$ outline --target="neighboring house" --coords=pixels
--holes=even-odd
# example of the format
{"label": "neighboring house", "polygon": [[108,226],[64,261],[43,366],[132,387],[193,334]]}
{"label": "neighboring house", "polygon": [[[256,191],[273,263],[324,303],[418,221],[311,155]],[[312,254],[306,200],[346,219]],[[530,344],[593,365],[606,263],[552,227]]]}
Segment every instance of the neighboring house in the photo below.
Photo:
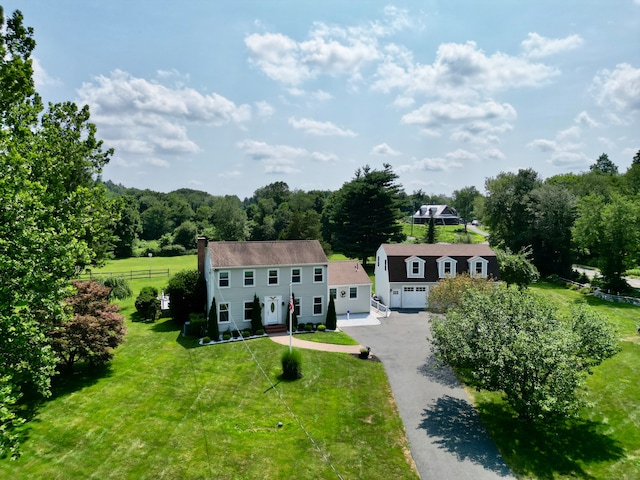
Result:
{"label": "neighboring house", "polygon": [[499,273],[496,255],[487,244],[440,244],[382,244],[377,251],[375,269],[376,294],[389,308],[425,308],[430,286],[436,285],[439,280],[467,272],[473,277],[499,279]]}
{"label": "neighboring house", "polygon": [[436,224],[441,225],[458,225],[460,222],[460,218],[454,208],[447,205],[422,205],[418,211],[413,216],[413,222],[416,224],[425,224],[429,223],[429,219],[433,215]]}
{"label": "neighboring house", "polygon": [[291,290],[295,298],[295,307],[299,322],[325,323],[328,301],[328,260],[319,242],[315,240],[224,242],[208,242],[202,237],[198,241],[198,268],[204,275],[207,286],[207,311],[215,297],[220,331],[234,329],[231,319],[235,321],[238,329],[249,328],[251,321],[254,294],[259,298],[262,308],[262,325],[286,325]]}
{"label": "neighboring house", "polygon": [[330,294],[334,299],[337,315],[353,314],[358,313],[369,313],[371,300],[372,287],[372,283],[365,270],[358,261],[338,261],[334,262],[330,262],[328,268],[328,276],[329,290]]}

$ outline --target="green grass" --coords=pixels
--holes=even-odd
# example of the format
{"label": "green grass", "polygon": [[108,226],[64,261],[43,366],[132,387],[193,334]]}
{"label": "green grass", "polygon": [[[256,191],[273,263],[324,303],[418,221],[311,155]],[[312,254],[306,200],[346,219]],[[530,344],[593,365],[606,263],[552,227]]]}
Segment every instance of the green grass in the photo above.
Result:
{"label": "green grass", "polygon": [[349,336],[343,332],[338,331],[334,332],[323,332],[317,331],[313,333],[304,334],[300,334],[297,338],[307,341],[322,343],[341,345],[358,345],[358,342],[353,339]]}
{"label": "green grass", "polygon": [[496,393],[470,391],[485,424],[492,435],[507,462],[519,478],[554,479],[577,478],[609,479],[640,479],[640,369],[640,336],[635,332],[640,319],[640,309],[629,305],[610,303],[557,286],[540,282],[531,289],[550,299],[559,306],[562,313],[568,313],[570,306],[583,301],[608,317],[612,325],[617,329],[622,351],[598,367],[587,381],[589,406],[582,410],[580,418],[557,426],[539,425],[535,428],[519,423]]}
{"label": "green grass", "polygon": [[[409,446],[381,363],[363,362],[352,355],[302,350],[303,379],[291,382],[280,381],[280,355],[287,348],[265,338],[248,341],[252,355],[241,342],[197,348],[195,338],[182,338],[178,327],[170,320],[161,320],[153,324],[127,322],[128,331],[125,343],[119,347],[109,368],[101,372],[81,372],[55,382],[53,398],[43,404],[33,419],[22,430],[24,455],[16,461],[0,459],[0,478],[24,479],[115,478],[153,479],[336,478],[335,474],[301,428],[291,410],[343,478],[383,479],[392,478],[419,478],[410,464]],[[150,284],[160,288],[166,279],[151,278],[131,281],[135,297],[141,287]],[[175,258],[158,259],[158,264],[181,261],[171,269],[195,268],[195,259]],[[122,314],[131,315],[134,301],[132,297],[122,303]],[[128,270],[133,259],[107,265],[105,269],[124,266]],[[274,384],[287,405],[283,404],[270,382]],[[258,359],[268,379],[253,360]]]}
{"label": "green grass", "polygon": [[[464,225],[436,225],[436,242],[455,243],[456,239],[460,237],[464,232]],[[411,225],[403,222],[402,226],[404,234],[408,237],[413,237],[422,242],[426,236],[428,225],[418,224]],[[472,243],[481,243],[487,240],[482,236],[468,229],[468,233]]]}

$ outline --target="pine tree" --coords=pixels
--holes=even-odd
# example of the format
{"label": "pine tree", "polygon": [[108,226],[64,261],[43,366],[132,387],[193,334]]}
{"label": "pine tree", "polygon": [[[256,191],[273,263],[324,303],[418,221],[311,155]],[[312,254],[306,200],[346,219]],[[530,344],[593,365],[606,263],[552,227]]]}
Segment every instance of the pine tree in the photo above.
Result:
{"label": "pine tree", "polygon": [[210,310],[209,309],[208,319],[207,330],[208,336],[213,340],[218,342],[220,335],[218,321],[216,300],[213,298]]}
{"label": "pine tree", "polygon": [[337,330],[337,318],[334,299],[331,295],[327,311],[326,321],[325,325],[327,330]]}

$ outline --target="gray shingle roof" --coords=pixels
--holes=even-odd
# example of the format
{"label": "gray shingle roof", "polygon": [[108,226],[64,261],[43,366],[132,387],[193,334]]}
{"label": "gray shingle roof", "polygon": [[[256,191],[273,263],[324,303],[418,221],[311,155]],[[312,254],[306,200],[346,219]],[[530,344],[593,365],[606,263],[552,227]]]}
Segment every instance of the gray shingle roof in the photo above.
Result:
{"label": "gray shingle roof", "polygon": [[213,268],[234,267],[298,265],[312,264],[316,265],[329,263],[320,243],[316,240],[291,240],[289,241],[259,241],[237,242],[209,242],[208,247]]}

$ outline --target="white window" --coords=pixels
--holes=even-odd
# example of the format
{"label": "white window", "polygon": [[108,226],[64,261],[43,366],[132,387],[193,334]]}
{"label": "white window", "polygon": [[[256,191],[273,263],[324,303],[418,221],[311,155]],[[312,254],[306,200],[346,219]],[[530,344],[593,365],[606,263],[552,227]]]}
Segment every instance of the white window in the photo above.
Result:
{"label": "white window", "polygon": [[219,288],[226,288],[230,286],[230,272],[228,271],[220,271],[219,274]]}
{"label": "white window", "polygon": [[337,298],[337,289],[335,288],[331,288],[329,291],[331,297],[335,299]]}
{"label": "white window", "polygon": [[270,269],[268,272],[268,285],[278,285],[279,281],[279,271],[276,269]]}
{"label": "white window", "polygon": [[253,301],[245,301],[244,304],[244,321],[247,322],[252,320],[253,310]]}
{"label": "white window", "polygon": [[297,316],[300,316],[301,306],[301,302],[299,298],[294,298],[294,311]]}
{"label": "white window", "polygon": [[244,286],[253,286],[254,284],[255,271],[253,270],[245,270],[244,273]]}
{"label": "white window", "polygon": [[456,273],[456,269],[457,261],[449,257],[444,257],[437,260],[438,266],[438,272],[439,278],[455,277]]}
{"label": "white window", "polygon": [[313,300],[313,315],[322,315],[323,311],[323,298],[321,297],[314,297]]}
{"label": "white window", "polygon": [[408,278],[424,278],[425,264],[425,260],[414,256],[405,260],[406,266],[406,273]]}
{"label": "white window", "polygon": [[323,282],[323,267],[314,267],[314,283],[319,283]]}
{"label": "white window", "polygon": [[469,260],[469,272],[472,277],[481,278],[486,278],[488,275],[488,261],[481,257],[475,257]]}
{"label": "white window", "polygon": [[218,306],[218,321],[221,323],[229,322],[230,321],[229,314],[229,304],[227,303],[220,303]]}
{"label": "white window", "polygon": [[352,299],[357,299],[358,295],[358,291],[357,287],[350,287],[349,292],[349,298]]}
{"label": "white window", "polygon": [[291,271],[291,283],[298,284],[296,283],[301,283],[301,272],[300,268],[293,268]]}

